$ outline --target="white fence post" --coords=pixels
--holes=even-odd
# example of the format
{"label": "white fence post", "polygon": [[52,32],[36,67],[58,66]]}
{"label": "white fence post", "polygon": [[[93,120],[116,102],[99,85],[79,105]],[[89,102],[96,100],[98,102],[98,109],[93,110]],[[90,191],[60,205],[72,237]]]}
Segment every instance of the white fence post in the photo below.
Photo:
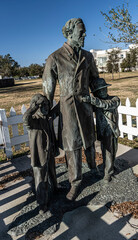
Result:
{"label": "white fence post", "polygon": [[[128,139],[133,140],[133,136],[134,136],[138,137],[138,109],[137,105],[138,107],[138,99],[136,102],[136,107],[132,107],[130,106],[130,102],[128,98],[127,98],[126,102],[126,106],[121,106],[121,104],[118,108],[119,118],[119,128],[121,133],[120,137],[124,137],[123,135],[125,132],[128,136]],[[136,118],[137,125],[136,127],[134,126],[133,128],[132,123],[132,116],[135,116]],[[126,115],[126,120],[127,120],[126,124],[123,124],[121,116],[122,114]]]}
{"label": "white fence post", "polygon": [[[120,127],[124,124],[123,123],[122,113],[119,113],[119,124],[118,122],[119,126],[120,129],[122,128]],[[122,131],[120,130],[120,136],[122,139],[124,136],[124,135]],[[120,101],[120,105],[121,107],[121,103]]]}
{"label": "white fence post", "polygon": [[[12,129],[13,137],[15,137],[19,136],[18,128],[18,124],[13,124],[11,125]],[[12,117],[16,116],[16,112],[14,108],[12,107],[11,106],[10,113],[10,117]],[[15,150],[19,150],[20,148],[20,144],[18,144],[14,146],[15,148]]]}
{"label": "white fence post", "polygon": [[[24,104],[23,104],[21,108],[21,112],[23,115],[26,111],[27,110]],[[28,132],[26,126],[25,127],[23,123],[23,126],[24,134],[28,134]],[[28,147],[29,146],[29,142],[26,142],[26,146]]]}
{"label": "white fence post", "polygon": [[[138,132],[138,116],[136,116],[136,122],[137,134]],[[136,111],[138,114],[138,99],[137,97],[136,104]],[[137,135],[137,137],[138,137],[138,136]]]}
{"label": "white fence post", "polygon": [[[131,104],[129,98],[127,98],[126,101],[126,114],[127,126],[131,128],[132,126],[132,117],[133,116],[129,115],[129,111]],[[128,138],[129,140],[133,140],[133,135],[132,134],[128,134]]]}
{"label": "white fence post", "polygon": [[1,115],[1,111],[0,114],[0,149],[3,148],[4,148],[4,141],[2,128],[2,124]]}
{"label": "white fence post", "polygon": [[2,124],[2,129],[3,137],[2,135],[3,139],[4,145],[7,158],[11,158],[12,157],[12,153],[11,142],[9,132],[7,119],[5,109],[0,109],[0,112]]}

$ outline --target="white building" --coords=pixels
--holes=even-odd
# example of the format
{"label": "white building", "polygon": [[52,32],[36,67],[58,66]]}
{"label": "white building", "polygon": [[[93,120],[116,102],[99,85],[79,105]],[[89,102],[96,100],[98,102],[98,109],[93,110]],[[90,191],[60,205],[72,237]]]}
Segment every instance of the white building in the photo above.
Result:
{"label": "white building", "polygon": [[[91,49],[90,51],[93,55],[96,62],[97,68],[98,66],[98,71],[101,72],[106,72],[106,65],[108,58],[108,53],[106,53],[112,51],[112,49],[102,50],[97,50]],[[119,68],[121,72],[120,64],[124,58],[126,58],[127,51],[128,53],[130,50],[130,48],[135,48],[136,46],[136,44],[131,44],[128,49],[120,49],[119,58],[120,59],[119,62]],[[115,48],[113,49],[117,49],[119,48]]]}

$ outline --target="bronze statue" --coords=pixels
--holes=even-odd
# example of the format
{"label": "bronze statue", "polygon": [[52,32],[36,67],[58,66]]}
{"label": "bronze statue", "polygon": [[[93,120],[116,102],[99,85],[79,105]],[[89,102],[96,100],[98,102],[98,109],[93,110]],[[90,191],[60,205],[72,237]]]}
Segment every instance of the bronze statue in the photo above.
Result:
{"label": "bronze statue", "polygon": [[62,30],[63,34],[67,40],[62,47],[50,55],[47,59],[43,75],[43,89],[44,93],[48,98],[52,107],[52,105],[56,84],[58,79],[60,87],[60,107],[62,127],[62,132],[63,146],[66,153],[67,160],[68,164],[69,180],[71,184],[71,188],[67,196],[68,199],[71,200],[75,199],[79,186],[81,182],[82,174],[81,170],[82,160],[82,147],[84,147],[86,157],[88,164],[90,168],[96,168],[95,159],[95,148],[94,146],[95,136],[93,114],[93,109],[91,105],[81,101],[81,97],[89,94],[89,87],[92,91],[93,87],[93,81],[98,78],[98,71],[95,64],[94,59],[91,53],[81,48],[84,46],[84,41],[86,34],[85,26],[81,18],[73,18],[68,21],[65,25]]}
{"label": "bronze statue", "polygon": [[120,99],[116,96],[109,96],[107,92],[107,87],[111,85],[112,84],[107,84],[103,78],[100,78],[95,81],[94,82],[94,87],[93,92],[94,96],[86,96],[81,99],[85,102],[91,103],[94,107],[95,106],[96,119],[97,139],[102,142],[101,143],[102,154],[103,158],[104,168],[104,183],[108,183],[111,179],[112,174],[113,176],[114,170],[114,162],[117,150],[117,146],[118,146],[117,142],[119,135],[118,120],[118,116],[117,107],[118,107],[120,103]]}
{"label": "bronze statue", "polygon": [[48,178],[50,178],[50,181],[52,185],[53,190],[57,190],[57,184],[55,168],[55,163],[54,154],[55,152],[54,139],[51,126],[52,126],[49,119],[50,103],[48,99],[44,96],[40,94],[37,94],[33,96],[31,101],[30,106],[25,113],[23,117],[24,124],[25,124],[27,128],[29,133],[29,137],[31,156],[31,164],[33,168],[34,177],[35,183],[36,197],[40,207],[40,213],[44,213],[47,209],[48,199]]}

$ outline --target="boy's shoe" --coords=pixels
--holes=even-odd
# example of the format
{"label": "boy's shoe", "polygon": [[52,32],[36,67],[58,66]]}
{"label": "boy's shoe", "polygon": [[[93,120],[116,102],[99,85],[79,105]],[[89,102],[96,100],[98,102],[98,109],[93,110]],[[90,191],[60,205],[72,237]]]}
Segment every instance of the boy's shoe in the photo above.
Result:
{"label": "boy's shoe", "polygon": [[42,214],[40,215],[44,214],[47,210],[47,206],[45,205],[40,205],[39,207],[40,211],[39,209],[39,214]]}
{"label": "boy's shoe", "polygon": [[74,201],[76,198],[78,193],[79,187],[80,186],[72,186],[69,192],[66,196],[67,199],[71,201]]}
{"label": "boy's shoe", "polygon": [[111,176],[109,175],[105,175],[103,179],[103,181],[106,185],[107,184],[111,181]]}

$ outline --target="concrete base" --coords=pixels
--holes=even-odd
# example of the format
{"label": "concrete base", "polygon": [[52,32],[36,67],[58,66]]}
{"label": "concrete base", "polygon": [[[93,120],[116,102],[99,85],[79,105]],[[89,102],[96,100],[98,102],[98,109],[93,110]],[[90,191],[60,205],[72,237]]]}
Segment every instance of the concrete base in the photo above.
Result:
{"label": "concrete base", "polygon": [[[9,226],[14,219],[19,213],[23,206],[28,196],[28,193],[30,189],[30,184],[29,184],[32,178],[31,177],[27,177],[25,178],[21,178],[9,181],[5,184],[4,183],[4,188],[1,189],[0,194],[0,239],[3,240],[13,240],[21,238],[19,239],[25,240],[25,236],[14,237],[12,238],[7,233]],[[1,162],[0,167],[0,181],[2,181],[3,177],[6,175],[17,173],[24,171],[30,168],[30,158],[26,156],[22,156],[24,157],[17,158],[10,161]]]}
{"label": "concrete base", "polygon": [[[65,214],[64,215],[62,222],[58,231],[54,234],[51,236],[50,240],[101,240],[111,240],[138,239],[136,236],[136,229],[131,226],[137,224],[137,220],[130,218],[130,216],[126,216],[122,218],[116,218],[106,207],[101,205],[96,205],[98,206],[93,206],[81,207],[73,211],[69,212]],[[42,238],[45,239],[47,238]]]}
{"label": "concrete base", "polygon": [[[121,160],[122,159],[127,161],[129,165],[133,170],[135,174],[138,174],[138,149],[132,149],[132,148],[122,144],[118,144],[118,150],[116,156],[116,158]],[[102,153],[101,150],[100,143],[101,142],[97,141],[95,143],[96,152]]]}

